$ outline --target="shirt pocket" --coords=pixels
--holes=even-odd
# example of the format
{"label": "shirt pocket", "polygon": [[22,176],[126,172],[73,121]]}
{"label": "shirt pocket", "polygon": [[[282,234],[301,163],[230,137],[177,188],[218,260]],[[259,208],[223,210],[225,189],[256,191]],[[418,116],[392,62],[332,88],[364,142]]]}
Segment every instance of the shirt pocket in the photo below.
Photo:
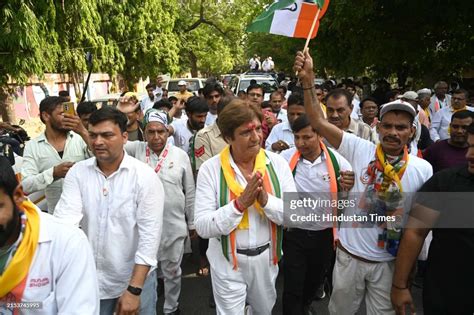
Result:
{"label": "shirt pocket", "polygon": [[135,194],[126,193],[122,193],[124,192],[115,194],[113,201],[109,209],[109,216],[116,219],[127,218],[135,216],[136,212],[136,202],[135,197],[134,199]]}

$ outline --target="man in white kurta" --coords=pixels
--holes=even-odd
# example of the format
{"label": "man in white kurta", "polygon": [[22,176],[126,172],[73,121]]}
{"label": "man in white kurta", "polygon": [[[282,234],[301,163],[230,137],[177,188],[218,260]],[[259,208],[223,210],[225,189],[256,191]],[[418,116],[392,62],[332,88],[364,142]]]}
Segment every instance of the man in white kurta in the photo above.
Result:
{"label": "man in white kurta", "polygon": [[[139,160],[146,163],[153,168],[161,180],[165,193],[163,219],[163,228],[158,258],[164,278],[165,298],[163,310],[164,314],[176,312],[179,306],[178,301],[181,289],[181,265],[184,249],[184,243],[189,231],[194,233],[194,201],[195,191],[193,175],[189,158],[183,150],[170,144],[166,144],[166,132],[160,146],[161,150],[158,155],[148,143],[137,141],[129,142],[124,146],[127,153]],[[148,141],[155,141],[157,132],[167,130],[168,124],[166,113],[152,109],[145,114],[145,136]]]}

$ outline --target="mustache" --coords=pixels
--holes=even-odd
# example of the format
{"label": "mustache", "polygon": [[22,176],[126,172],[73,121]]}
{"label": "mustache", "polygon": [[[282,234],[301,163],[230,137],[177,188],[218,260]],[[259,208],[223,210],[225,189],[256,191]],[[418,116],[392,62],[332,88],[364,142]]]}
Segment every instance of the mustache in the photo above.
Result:
{"label": "mustache", "polygon": [[387,136],[383,138],[384,143],[386,141],[396,141],[397,143],[401,143],[401,142],[398,138],[390,136]]}

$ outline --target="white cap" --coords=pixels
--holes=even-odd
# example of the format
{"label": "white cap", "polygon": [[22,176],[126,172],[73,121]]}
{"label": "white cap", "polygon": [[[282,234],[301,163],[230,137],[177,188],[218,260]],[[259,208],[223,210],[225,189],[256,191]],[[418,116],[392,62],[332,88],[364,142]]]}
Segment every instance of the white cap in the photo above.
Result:
{"label": "white cap", "polygon": [[409,91],[405,92],[402,96],[401,94],[400,98],[409,100],[416,101],[418,97],[418,94],[416,92],[412,91]]}
{"label": "white cap", "polygon": [[391,111],[397,110],[404,111],[408,113],[413,117],[416,117],[417,114],[414,108],[410,103],[400,100],[395,100],[397,101],[390,102],[385,104],[381,106],[380,113],[380,118],[382,119],[383,115]]}
{"label": "white cap", "polygon": [[187,85],[186,81],[182,80],[181,79],[178,83],[178,87],[179,86]]}

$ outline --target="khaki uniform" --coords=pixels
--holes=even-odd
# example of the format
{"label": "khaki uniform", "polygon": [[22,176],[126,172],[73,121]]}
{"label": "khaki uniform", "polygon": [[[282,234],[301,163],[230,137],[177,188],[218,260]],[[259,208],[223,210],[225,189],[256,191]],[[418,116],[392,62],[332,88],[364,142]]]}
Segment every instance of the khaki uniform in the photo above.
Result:
{"label": "khaki uniform", "polygon": [[177,92],[174,96],[179,100],[183,100],[185,102],[189,99],[187,98],[194,96],[194,94],[188,91],[183,92],[185,93]]}
{"label": "khaki uniform", "polygon": [[357,119],[355,119],[351,117],[349,127],[345,131],[349,133],[351,133],[363,139],[368,140],[374,143],[378,143],[377,135],[376,131],[375,131],[368,125],[361,120]]}
{"label": "khaki uniform", "polygon": [[195,149],[194,154],[195,154],[196,170],[199,170],[200,166],[207,160],[216,155],[220,153],[227,144],[223,138],[216,122],[199,131],[196,136],[194,146]]}

